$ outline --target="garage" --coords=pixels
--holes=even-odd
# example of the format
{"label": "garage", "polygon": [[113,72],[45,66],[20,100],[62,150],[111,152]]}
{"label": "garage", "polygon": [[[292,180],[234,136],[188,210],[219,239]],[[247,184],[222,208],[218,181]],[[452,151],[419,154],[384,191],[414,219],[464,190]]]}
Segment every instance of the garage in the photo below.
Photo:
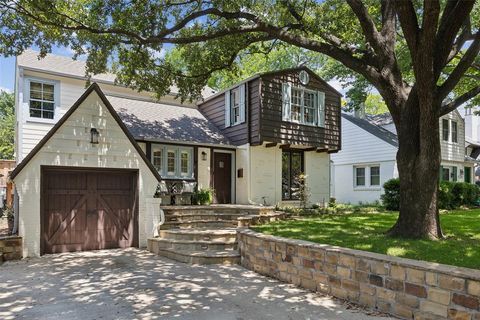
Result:
{"label": "garage", "polygon": [[138,247],[138,229],[137,172],[129,170],[110,170],[72,169],[50,167],[42,170],[42,203],[41,214],[42,254],[115,248]]}
{"label": "garage", "polygon": [[153,236],[158,223],[160,199],[154,197],[161,178],[97,84],[92,84],[79,99],[58,121],[12,172],[11,177],[15,184],[16,200],[16,213],[18,224],[18,235],[23,238],[23,257],[75,251],[85,251],[102,249],[136,247],[145,247],[149,237]]}

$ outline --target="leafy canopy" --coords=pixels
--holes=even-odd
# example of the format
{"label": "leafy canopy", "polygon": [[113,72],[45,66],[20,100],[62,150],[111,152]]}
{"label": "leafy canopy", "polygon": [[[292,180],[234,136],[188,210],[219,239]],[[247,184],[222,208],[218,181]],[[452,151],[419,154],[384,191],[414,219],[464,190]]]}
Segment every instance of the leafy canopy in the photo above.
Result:
{"label": "leafy canopy", "polygon": [[13,159],[14,153],[14,131],[15,125],[14,102],[14,93],[8,93],[4,91],[0,91],[0,159]]}

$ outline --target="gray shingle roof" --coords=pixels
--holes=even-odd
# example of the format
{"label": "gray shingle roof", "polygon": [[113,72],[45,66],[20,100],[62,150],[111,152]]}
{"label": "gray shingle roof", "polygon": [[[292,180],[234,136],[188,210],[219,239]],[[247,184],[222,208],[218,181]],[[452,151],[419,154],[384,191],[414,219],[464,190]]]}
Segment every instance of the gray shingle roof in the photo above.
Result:
{"label": "gray shingle roof", "polygon": [[136,139],[167,141],[190,142],[206,144],[230,145],[229,141],[216,126],[205,118],[198,109],[191,107],[165,104],[119,97],[109,95],[107,98],[129,130]]}
{"label": "gray shingle roof", "polygon": [[398,147],[398,140],[397,135],[383,128],[378,125],[372,123],[365,119],[358,118],[348,114],[342,113],[342,117],[346,119],[373,135],[392,145],[393,146]]}
{"label": "gray shingle roof", "polygon": [[[17,66],[31,69],[37,71],[51,73],[78,78],[85,78],[86,62],[82,60],[74,60],[69,57],[52,54],[47,54],[43,59],[38,59],[39,52],[30,49],[25,51],[17,57]],[[104,73],[102,74],[93,75],[91,80],[94,82],[104,82],[114,84],[116,77],[113,73]],[[214,94],[214,90],[206,86],[202,92],[202,96],[206,98]],[[178,93],[179,89],[173,84],[170,88],[171,95],[174,95]]]}

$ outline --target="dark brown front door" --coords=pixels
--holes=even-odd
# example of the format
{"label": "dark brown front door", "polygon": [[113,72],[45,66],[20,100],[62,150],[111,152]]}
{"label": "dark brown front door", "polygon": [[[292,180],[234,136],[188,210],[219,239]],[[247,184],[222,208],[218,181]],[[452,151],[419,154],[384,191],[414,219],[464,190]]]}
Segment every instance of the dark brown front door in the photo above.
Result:
{"label": "dark brown front door", "polygon": [[41,254],[114,248],[124,248],[138,245],[137,171],[126,170],[68,169],[49,168],[42,170],[42,212],[41,219],[42,239]]}
{"label": "dark brown front door", "polygon": [[216,203],[224,204],[231,203],[231,174],[232,176],[231,169],[232,171],[231,162],[231,153],[226,153],[214,152],[214,168],[213,177]]}

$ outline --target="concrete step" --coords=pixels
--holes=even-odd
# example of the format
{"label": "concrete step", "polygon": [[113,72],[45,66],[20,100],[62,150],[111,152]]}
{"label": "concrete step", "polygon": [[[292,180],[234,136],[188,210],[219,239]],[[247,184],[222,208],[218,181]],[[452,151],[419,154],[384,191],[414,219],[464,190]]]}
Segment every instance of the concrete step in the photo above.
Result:
{"label": "concrete step", "polygon": [[226,241],[221,241],[215,240],[211,241],[199,240],[177,240],[158,238],[153,238],[151,245],[154,251],[159,249],[162,250],[185,251],[216,251],[237,250],[237,243],[236,239],[230,239]]}
{"label": "concrete step", "polygon": [[212,229],[204,228],[202,229],[175,229],[159,230],[159,238],[165,239],[176,240],[204,241],[222,241],[226,242],[231,241],[236,241],[236,228]]}
{"label": "concrete step", "polygon": [[167,258],[185,263],[194,264],[200,264],[204,265],[213,264],[218,264],[229,265],[238,264],[240,261],[240,253],[236,250],[214,251],[178,251],[167,249],[158,249],[155,253],[159,255]]}
{"label": "concrete step", "polygon": [[211,205],[209,206],[163,206],[161,207],[165,214],[165,215],[186,214],[236,214],[240,215],[257,214],[266,214],[274,211],[274,207],[260,207],[244,205],[229,205],[225,206],[219,205]]}
{"label": "concrete step", "polygon": [[246,216],[242,214],[236,214],[214,213],[177,213],[175,214],[169,214],[165,215],[166,222],[174,222],[193,221],[197,221],[201,220],[206,221],[236,221],[240,218]]}
{"label": "concrete step", "polygon": [[187,220],[185,221],[168,221],[163,224],[159,229],[172,229],[176,228],[181,229],[204,228],[233,228],[238,226],[238,221],[231,221],[227,220],[223,221],[203,220]]}

